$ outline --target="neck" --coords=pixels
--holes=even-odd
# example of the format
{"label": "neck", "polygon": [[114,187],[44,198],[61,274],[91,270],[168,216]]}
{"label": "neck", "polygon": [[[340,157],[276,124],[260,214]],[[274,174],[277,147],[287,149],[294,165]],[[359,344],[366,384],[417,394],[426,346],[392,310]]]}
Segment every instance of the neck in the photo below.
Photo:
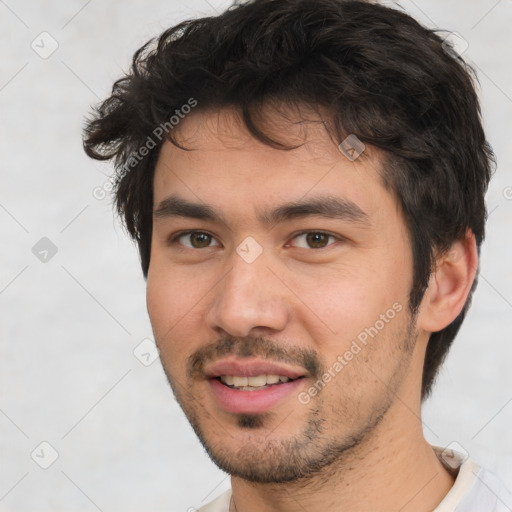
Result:
{"label": "neck", "polygon": [[410,512],[431,512],[442,500],[454,483],[454,478],[440,462],[431,447],[424,438],[420,416],[420,403],[414,404],[409,400],[397,399],[379,425],[358,445],[348,450],[335,462],[309,478],[282,484],[262,484],[249,482],[237,477],[231,477],[232,497],[230,512],[284,512],[300,510],[310,510],[360,512],[371,510]]}

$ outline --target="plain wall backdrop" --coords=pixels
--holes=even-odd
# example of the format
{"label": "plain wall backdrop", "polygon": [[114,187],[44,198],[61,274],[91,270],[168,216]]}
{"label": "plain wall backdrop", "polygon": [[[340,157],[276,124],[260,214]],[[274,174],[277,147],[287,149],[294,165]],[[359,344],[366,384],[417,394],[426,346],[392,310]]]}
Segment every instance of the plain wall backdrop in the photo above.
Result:
{"label": "plain wall backdrop", "polygon": [[[171,1],[97,0],[47,1],[0,0],[0,38],[2,45],[0,88],[0,145],[2,181],[0,199],[1,240],[0,297],[2,309],[0,359],[0,511],[25,512],[62,511],[183,511],[199,507],[229,487],[229,478],[209,460],[174,399],[158,359],[151,363],[151,329],[145,306],[145,287],[136,250],[113,215],[109,198],[95,199],[92,190],[106,182],[112,168],[89,160],[82,151],[81,128],[91,106],[108,95],[113,81],[126,71],[135,50],[152,37],[185,18],[212,15],[230,5],[218,0]],[[459,32],[469,45],[463,55],[477,70],[487,135],[498,157],[498,168],[487,195],[489,218],[481,258],[481,276],[471,309],[443,368],[432,398],[424,405],[425,434],[431,443],[444,447],[454,442],[512,486],[512,374],[510,361],[512,322],[512,185],[510,127],[512,116],[511,1],[403,0],[402,7],[427,26]]]}

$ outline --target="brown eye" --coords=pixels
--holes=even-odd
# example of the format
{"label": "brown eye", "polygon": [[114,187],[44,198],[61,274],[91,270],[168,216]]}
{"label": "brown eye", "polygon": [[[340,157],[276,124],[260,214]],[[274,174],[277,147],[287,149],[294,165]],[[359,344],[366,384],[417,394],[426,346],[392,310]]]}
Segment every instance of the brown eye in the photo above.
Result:
{"label": "brown eye", "polygon": [[209,235],[205,233],[192,233],[189,235],[192,245],[193,246],[197,248],[202,248],[207,247],[210,243],[212,237]]}
{"label": "brown eye", "polygon": [[329,237],[329,236],[323,233],[308,233],[306,236],[307,243],[313,248],[318,248],[325,247],[328,241]]}
{"label": "brown eye", "polygon": [[299,240],[299,243],[295,243],[296,248],[297,247],[309,249],[321,249],[327,247],[328,245],[332,245],[333,242],[329,243],[331,240],[336,242],[336,237],[327,233],[315,231],[307,232],[296,235],[293,240]]}
{"label": "brown eye", "polygon": [[[210,247],[215,238],[211,235],[207,233],[198,231],[190,231],[192,232],[183,233],[175,237],[172,241],[179,241],[181,245],[190,248],[194,249],[198,249]],[[216,243],[212,245],[220,245]]]}

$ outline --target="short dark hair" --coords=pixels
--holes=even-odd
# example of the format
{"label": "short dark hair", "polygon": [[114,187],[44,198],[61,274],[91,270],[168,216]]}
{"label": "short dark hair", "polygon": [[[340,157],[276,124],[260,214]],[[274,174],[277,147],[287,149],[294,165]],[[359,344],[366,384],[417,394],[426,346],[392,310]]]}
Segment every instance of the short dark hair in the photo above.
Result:
{"label": "short dark hair", "polygon": [[[352,133],[365,143],[383,149],[382,180],[387,189],[395,195],[404,217],[411,240],[414,265],[408,308],[416,314],[438,255],[445,253],[454,241],[463,239],[468,228],[475,234],[478,251],[483,240],[486,216],[484,197],[493,169],[494,157],[482,127],[473,70],[437,32],[426,28],[400,10],[364,1],[336,0],[256,0],[234,4],[219,16],[182,21],[136,51],[130,72],[113,84],[112,95],[95,109],[84,130],[84,149],[90,157],[101,160],[113,159],[118,172],[114,192],[115,207],[139,248],[143,273],[147,278],[151,243],[154,169],[162,142],[167,139],[179,147],[168,120],[192,98],[198,105],[196,110],[236,108],[253,137],[275,148],[284,150],[292,148],[265,133],[262,109],[270,104],[322,109],[329,135],[338,142]],[[451,324],[430,336],[423,370],[422,399],[428,396],[439,368],[467,312],[476,283],[476,278],[463,310]],[[153,145],[144,158],[133,158],[151,138]],[[165,138],[155,137],[157,127],[166,126]]]}

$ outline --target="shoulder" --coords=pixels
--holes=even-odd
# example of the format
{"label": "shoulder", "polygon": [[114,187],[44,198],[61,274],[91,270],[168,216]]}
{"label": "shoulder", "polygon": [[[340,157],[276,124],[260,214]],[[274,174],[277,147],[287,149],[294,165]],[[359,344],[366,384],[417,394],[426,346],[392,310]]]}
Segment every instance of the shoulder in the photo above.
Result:
{"label": "shoulder", "polygon": [[480,468],[475,474],[473,484],[464,498],[461,502],[461,510],[470,512],[474,511],[507,512],[512,510],[512,495],[510,491],[502,481],[492,472],[484,468]]}
{"label": "shoulder", "polygon": [[231,488],[229,490],[220,495],[212,501],[200,508],[197,512],[229,512],[229,508],[231,497]]}
{"label": "shoulder", "polygon": [[512,510],[512,494],[505,485],[496,475],[462,453],[437,447],[432,447],[442,462],[452,469],[457,469],[457,474],[454,485],[434,512],[487,512],[506,512]]}

